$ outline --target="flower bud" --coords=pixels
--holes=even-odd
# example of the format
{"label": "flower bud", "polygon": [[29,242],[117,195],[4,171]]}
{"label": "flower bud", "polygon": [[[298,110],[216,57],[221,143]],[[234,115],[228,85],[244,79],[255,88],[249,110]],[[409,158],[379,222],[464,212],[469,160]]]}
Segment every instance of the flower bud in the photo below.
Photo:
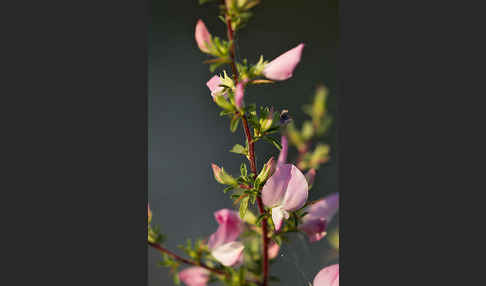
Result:
{"label": "flower bud", "polygon": [[292,77],[293,71],[297,65],[300,61],[303,48],[304,48],[304,44],[302,43],[296,47],[288,51],[271,61],[270,63],[266,64],[263,73],[268,79],[283,81]]}
{"label": "flower bud", "polygon": [[147,204],[148,212],[148,224],[150,224],[152,219],[152,214],[149,204]]}
{"label": "flower bud", "polygon": [[235,104],[238,109],[241,109],[243,105],[244,92],[244,88],[242,83],[241,82],[237,84],[235,92]]}
{"label": "flower bud", "polygon": [[258,182],[258,186],[259,185],[265,182],[269,177],[273,175],[273,173],[275,170],[275,164],[274,159],[272,156],[264,166],[260,172],[256,179],[256,182]]}
{"label": "flower bud", "polygon": [[268,249],[268,257],[269,259],[273,259],[276,258],[279,252],[280,248],[280,246],[276,243],[272,241],[269,246]]}
{"label": "flower bud", "polygon": [[203,286],[207,285],[208,282],[210,277],[210,273],[207,269],[200,267],[195,266],[197,267],[190,267],[185,269],[178,274],[181,281],[188,286]]}
{"label": "flower bud", "polygon": [[268,113],[266,117],[264,118],[260,118],[260,125],[261,129],[263,132],[267,130],[272,126],[274,115],[274,110],[272,106],[268,111]]}
{"label": "flower bud", "polygon": [[205,53],[210,53],[210,50],[213,45],[212,40],[211,34],[208,31],[203,21],[202,20],[198,20],[195,30],[195,39],[198,46],[201,51]]}
{"label": "flower bud", "polygon": [[221,184],[230,185],[234,185],[238,182],[233,177],[225,172],[224,169],[223,169],[218,166],[214,164],[212,164],[212,168],[215,180]]}

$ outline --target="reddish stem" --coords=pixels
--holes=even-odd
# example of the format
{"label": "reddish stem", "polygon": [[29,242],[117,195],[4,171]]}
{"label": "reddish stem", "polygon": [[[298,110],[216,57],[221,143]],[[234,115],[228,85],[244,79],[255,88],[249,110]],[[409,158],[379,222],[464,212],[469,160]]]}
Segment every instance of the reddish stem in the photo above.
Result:
{"label": "reddish stem", "polygon": [[[263,261],[262,270],[263,274],[262,281],[262,286],[268,286],[268,234],[267,223],[266,219],[262,219],[262,239],[263,245],[262,249],[263,255]],[[230,64],[233,72],[233,76],[235,83],[235,87],[238,82],[238,71],[236,65],[235,57],[234,34],[231,23],[231,18],[226,14],[226,19],[228,40],[231,42],[230,51],[231,62]],[[249,154],[250,168],[252,173],[257,176],[256,162],[255,161],[254,144],[252,136],[249,128],[247,119],[245,115],[243,115],[242,118],[244,129],[249,148]],[[257,202],[260,214],[264,214],[265,212],[261,196],[257,196]]]}
{"label": "reddish stem", "polygon": [[164,253],[183,263],[187,264],[201,267],[206,269],[214,273],[221,275],[228,275],[224,272],[210,267],[202,263],[200,263],[186,259],[180,256],[161,246],[160,244],[148,242],[148,244],[162,253]]}

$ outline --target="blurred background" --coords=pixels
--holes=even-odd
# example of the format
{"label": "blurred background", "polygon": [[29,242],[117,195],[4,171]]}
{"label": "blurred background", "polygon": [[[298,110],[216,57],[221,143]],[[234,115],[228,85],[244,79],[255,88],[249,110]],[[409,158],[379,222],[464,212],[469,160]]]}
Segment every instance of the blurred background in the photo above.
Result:
{"label": "blurred background", "polygon": [[[243,156],[227,152],[237,143],[244,145],[244,135],[241,125],[235,133],[229,132],[229,118],[219,116],[219,107],[213,103],[205,83],[212,76],[207,65],[201,62],[209,58],[199,51],[194,39],[194,29],[197,19],[201,18],[212,35],[226,38],[225,25],[218,18],[217,4],[211,3],[200,6],[197,0],[173,1],[156,0],[151,3],[151,23],[149,33],[148,71],[149,75],[148,123],[149,131],[149,201],[153,214],[152,225],[158,225],[167,237],[166,246],[177,253],[183,254],[176,246],[187,238],[207,237],[218,228],[213,216],[215,210],[233,207],[229,196],[222,193],[223,187],[214,180],[210,166],[212,162],[224,167],[227,171],[237,174]],[[334,123],[329,135],[321,140],[331,145],[331,160],[319,169],[309,199],[314,200],[337,191],[337,168],[336,129],[339,123],[335,115],[336,105],[337,51],[339,40],[338,0],[265,0],[253,9],[254,16],[246,27],[237,34],[236,54],[238,59],[247,58],[250,63],[255,63],[262,54],[270,60],[302,42],[306,43],[301,60],[291,79],[274,84],[247,88],[244,102],[260,105],[273,105],[278,111],[286,107],[299,129],[304,119],[309,118],[302,112],[302,105],[311,103],[317,84],[324,84],[330,89],[329,112],[333,115]],[[332,249],[327,239],[311,244],[301,235],[294,235],[290,244],[283,248],[277,261],[271,265],[270,274],[281,277],[281,282],[272,284],[288,286],[307,285],[322,267],[339,262],[337,252]],[[173,285],[168,269],[158,266],[161,254],[148,247],[148,286]],[[278,150],[266,143],[260,142],[255,145],[258,167],[272,155],[278,156]],[[296,159],[296,151],[292,148],[289,154],[289,161]],[[337,215],[329,227],[334,230],[339,219]]]}

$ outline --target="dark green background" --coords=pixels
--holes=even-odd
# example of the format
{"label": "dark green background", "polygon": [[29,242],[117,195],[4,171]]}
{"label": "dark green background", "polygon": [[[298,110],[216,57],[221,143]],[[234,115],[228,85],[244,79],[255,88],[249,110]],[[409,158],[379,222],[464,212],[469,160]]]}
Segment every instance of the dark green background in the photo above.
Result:
{"label": "dark green background", "polygon": [[[221,164],[229,171],[237,173],[243,157],[227,152],[236,143],[244,144],[244,136],[241,126],[235,134],[229,133],[229,120],[225,117],[218,117],[219,109],[212,101],[205,83],[211,76],[207,65],[201,64],[207,57],[199,51],[194,40],[194,29],[197,19],[201,18],[214,36],[225,37],[225,26],[217,18],[218,10],[215,4],[198,5],[197,0],[185,1],[158,1],[152,1],[151,13],[152,19],[149,35],[149,119],[149,202],[153,211],[153,223],[159,225],[168,238],[166,246],[181,253],[176,246],[187,238],[206,237],[216,230],[217,225],[213,217],[213,212],[222,208],[231,208],[231,200],[222,193],[223,186],[214,181],[209,163]],[[248,88],[244,97],[247,103],[255,102],[259,105],[273,105],[277,109],[287,108],[299,127],[305,117],[300,106],[311,101],[316,85],[323,82],[331,91],[330,111],[334,116],[334,126],[327,141],[332,145],[332,160],[318,171],[315,186],[310,193],[310,199],[316,199],[337,190],[336,145],[335,133],[338,123],[335,116],[337,67],[339,34],[338,0],[310,1],[264,1],[254,9],[255,16],[237,36],[237,55],[239,59],[246,58],[254,64],[262,53],[266,59],[270,60],[302,42],[306,44],[300,63],[291,79],[274,85]],[[309,245],[305,237],[296,235],[291,244],[282,249],[280,258],[271,267],[271,274],[281,277],[280,285],[306,285],[323,266],[337,262],[336,254],[330,250],[326,239]],[[173,285],[167,269],[157,265],[160,255],[152,249],[148,249],[148,285]],[[256,150],[259,167],[268,156],[278,154],[274,148],[264,143],[257,143]],[[293,149],[289,155],[290,161],[296,157]],[[336,219],[331,226],[335,226]]]}

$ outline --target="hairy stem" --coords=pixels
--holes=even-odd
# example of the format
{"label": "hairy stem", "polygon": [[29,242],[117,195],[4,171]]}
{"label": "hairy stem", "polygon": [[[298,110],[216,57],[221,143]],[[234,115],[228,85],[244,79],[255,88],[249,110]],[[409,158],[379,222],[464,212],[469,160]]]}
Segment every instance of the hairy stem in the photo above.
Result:
{"label": "hairy stem", "polygon": [[[267,223],[266,219],[263,219],[261,224],[262,228],[262,254],[263,258],[262,269],[263,276],[261,286],[268,286],[268,234]],[[231,19],[227,13],[226,17],[227,31],[228,40],[231,42],[230,51],[231,62],[230,64],[232,69],[235,86],[238,82],[238,71],[236,66],[235,53],[234,36],[234,32],[232,28]],[[248,144],[249,148],[249,159],[251,172],[256,176],[258,175],[257,173],[254,149],[254,144],[252,136],[249,128],[248,121],[245,115],[243,115],[242,119],[244,130]],[[261,197],[262,196],[257,196],[257,202],[260,214],[266,213],[265,211]]]}

